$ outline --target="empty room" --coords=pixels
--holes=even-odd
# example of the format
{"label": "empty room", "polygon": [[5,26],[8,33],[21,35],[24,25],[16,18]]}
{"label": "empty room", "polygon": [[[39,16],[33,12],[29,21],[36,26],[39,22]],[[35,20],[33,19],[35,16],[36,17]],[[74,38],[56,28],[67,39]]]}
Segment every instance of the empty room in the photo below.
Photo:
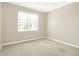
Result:
{"label": "empty room", "polygon": [[79,2],[0,2],[0,55],[3,56],[79,56]]}

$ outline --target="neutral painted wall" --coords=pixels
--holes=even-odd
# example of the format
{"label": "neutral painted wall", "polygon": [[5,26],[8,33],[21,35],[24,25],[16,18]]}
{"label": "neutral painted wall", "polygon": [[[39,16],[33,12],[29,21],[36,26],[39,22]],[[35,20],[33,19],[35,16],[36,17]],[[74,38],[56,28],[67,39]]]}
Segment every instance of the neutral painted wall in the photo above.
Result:
{"label": "neutral painted wall", "polygon": [[[2,26],[2,43],[6,43],[18,41],[31,39],[32,38],[44,37],[45,35],[45,14],[41,12],[33,10],[26,8],[15,5],[7,3],[2,3],[3,14],[2,17],[3,15]],[[17,20],[18,22],[18,11],[23,11],[35,13],[39,15],[39,19],[38,23],[39,21],[38,27],[39,27],[38,31],[33,31],[29,32],[31,31],[22,32],[18,32],[17,26],[18,24]]]}
{"label": "neutral painted wall", "polygon": [[1,10],[2,6],[1,8],[1,1],[0,4],[0,51],[1,49],[1,19],[2,21],[1,17],[2,11]]}
{"label": "neutral painted wall", "polygon": [[48,16],[47,24],[48,22],[47,29],[47,36],[51,38],[53,38],[57,40],[64,41],[65,42],[72,43],[79,46],[79,3],[73,3],[70,5],[68,5],[62,8],[49,12],[47,16]]}

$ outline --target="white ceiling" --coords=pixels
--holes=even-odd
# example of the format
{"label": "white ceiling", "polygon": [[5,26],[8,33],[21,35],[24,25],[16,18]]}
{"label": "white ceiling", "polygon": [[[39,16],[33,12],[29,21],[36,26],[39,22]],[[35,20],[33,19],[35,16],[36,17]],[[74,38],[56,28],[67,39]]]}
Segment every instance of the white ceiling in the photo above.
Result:
{"label": "white ceiling", "polygon": [[25,7],[36,10],[43,12],[48,12],[62,7],[68,5],[72,3],[73,2],[10,2],[10,3],[22,6],[23,7]]}

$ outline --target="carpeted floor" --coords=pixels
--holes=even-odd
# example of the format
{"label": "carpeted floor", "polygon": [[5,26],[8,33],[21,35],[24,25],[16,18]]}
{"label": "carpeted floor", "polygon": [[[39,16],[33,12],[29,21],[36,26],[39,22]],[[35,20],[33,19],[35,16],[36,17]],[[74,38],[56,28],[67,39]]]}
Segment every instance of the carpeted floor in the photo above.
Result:
{"label": "carpeted floor", "polygon": [[48,39],[42,39],[34,41],[33,41],[21,43],[19,44],[11,45],[3,47],[2,48],[2,52],[4,56],[79,56],[79,49],[65,45],[62,44]]}

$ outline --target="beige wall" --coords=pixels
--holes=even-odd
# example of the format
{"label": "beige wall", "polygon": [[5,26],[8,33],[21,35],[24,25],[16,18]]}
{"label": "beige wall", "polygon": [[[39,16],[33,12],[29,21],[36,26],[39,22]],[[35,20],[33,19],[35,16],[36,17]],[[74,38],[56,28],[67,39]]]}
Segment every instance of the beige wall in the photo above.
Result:
{"label": "beige wall", "polygon": [[1,12],[2,14],[1,10],[2,6],[1,8],[1,1],[0,4],[0,51],[1,49]]}
{"label": "beige wall", "polygon": [[[25,8],[18,6],[7,3],[3,3],[2,6],[3,11],[3,15],[1,16],[3,16],[2,27],[2,43],[15,42],[16,41],[27,40],[33,38],[44,37],[45,35],[45,14],[44,13],[33,10],[26,8]],[[18,11],[23,11],[21,10],[28,12],[37,13],[39,16],[39,27],[38,31],[33,31],[35,32],[31,31],[30,33],[30,31],[22,32],[18,32],[17,30],[17,26],[18,22],[17,24],[18,18]]]}
{"label": "beige wall", "polygon": [[72,4],[59,9],[52,11],[48,13],[48,17],[47,24],[48,22],[47,29],[47,35],[48,37],[56,39],[62,41],[70,43],[72,43],[79,46],[79,3],[74,3]]}

